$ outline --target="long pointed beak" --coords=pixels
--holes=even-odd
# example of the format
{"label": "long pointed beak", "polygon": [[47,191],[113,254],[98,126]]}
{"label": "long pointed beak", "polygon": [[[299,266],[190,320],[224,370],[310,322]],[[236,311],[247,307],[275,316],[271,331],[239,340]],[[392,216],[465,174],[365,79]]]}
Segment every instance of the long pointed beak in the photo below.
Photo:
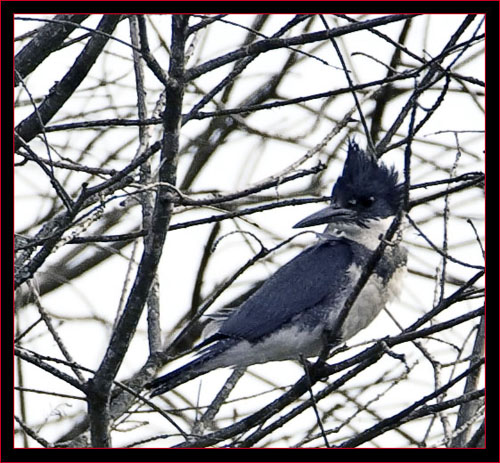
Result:
{"label": "long pointed beak", "polygon": [[352,210],[339,207],[337,205],[333,204],[310,215],[295,224],[293,228],[301,228],[324,224],[332,223],[337,222],[341,223],[344,222],[348,222],[354,219],[354,213]]}

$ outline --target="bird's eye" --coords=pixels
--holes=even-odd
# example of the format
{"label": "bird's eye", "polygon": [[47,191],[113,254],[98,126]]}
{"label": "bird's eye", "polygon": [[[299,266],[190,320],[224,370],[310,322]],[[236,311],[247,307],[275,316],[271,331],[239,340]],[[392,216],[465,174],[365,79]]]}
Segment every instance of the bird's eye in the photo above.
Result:
{"label": "bird's eye", "polygon": [[368,197],[363,197],[359,199],[359,203],[364,207],[369,207],[375,202],[375,198],[372,196]]}

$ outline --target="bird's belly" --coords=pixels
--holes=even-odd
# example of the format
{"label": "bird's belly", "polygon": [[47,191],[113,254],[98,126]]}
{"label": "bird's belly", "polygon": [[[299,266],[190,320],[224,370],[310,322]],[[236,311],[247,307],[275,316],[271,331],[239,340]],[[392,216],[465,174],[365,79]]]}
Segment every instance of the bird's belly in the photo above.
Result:
{"label": "bird's belly", "polygon": [[322,333],[325,326],[318,326],[311,330],[306,329],[296,326],[289,326],[281,329],[258,342],[254,343],[244,340],[241,341],[213,360],[213,368],[216,368],[235,365],[240,366],[248,366],[254,364],[272,361],[299,359],[301,356],[306,358],[318,355],[322,347]]}

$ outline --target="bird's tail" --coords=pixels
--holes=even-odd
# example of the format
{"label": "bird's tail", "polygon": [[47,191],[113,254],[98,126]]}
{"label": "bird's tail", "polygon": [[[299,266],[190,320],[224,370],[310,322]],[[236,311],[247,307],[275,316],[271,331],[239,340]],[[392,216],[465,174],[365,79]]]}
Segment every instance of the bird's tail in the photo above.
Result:
{"label": "bird's tail", "polygon": [[234,344],[234,340],[222,341],[203,350],[199,357],[189,363],[146,384],[145,387],[151,390],[151,398],[162,394],[188,381],[206,373],[214,368],[212,360],[224,352]]}

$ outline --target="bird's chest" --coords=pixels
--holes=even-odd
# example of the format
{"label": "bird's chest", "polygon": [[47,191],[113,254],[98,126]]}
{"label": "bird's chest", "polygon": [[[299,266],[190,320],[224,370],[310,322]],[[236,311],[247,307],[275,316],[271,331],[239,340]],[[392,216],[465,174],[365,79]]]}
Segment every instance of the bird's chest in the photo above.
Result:
{"label": "bird's chest", "polygon": [[[357,297],[346,318],[342,326],[342,339],[348,339],[369,325],[390,300],[394,299],[399,293],[401,286],[401,281],[405,271],[403,266],[393,266],[389,271],[386,269],[380,269],[372,274]],[[336,307],[332,312],[331,318],[333,323],[360,277],[364,268],[362,265],[353,262],[348,269],[346,276],[347,283],[342,295],[337,301]]]}

